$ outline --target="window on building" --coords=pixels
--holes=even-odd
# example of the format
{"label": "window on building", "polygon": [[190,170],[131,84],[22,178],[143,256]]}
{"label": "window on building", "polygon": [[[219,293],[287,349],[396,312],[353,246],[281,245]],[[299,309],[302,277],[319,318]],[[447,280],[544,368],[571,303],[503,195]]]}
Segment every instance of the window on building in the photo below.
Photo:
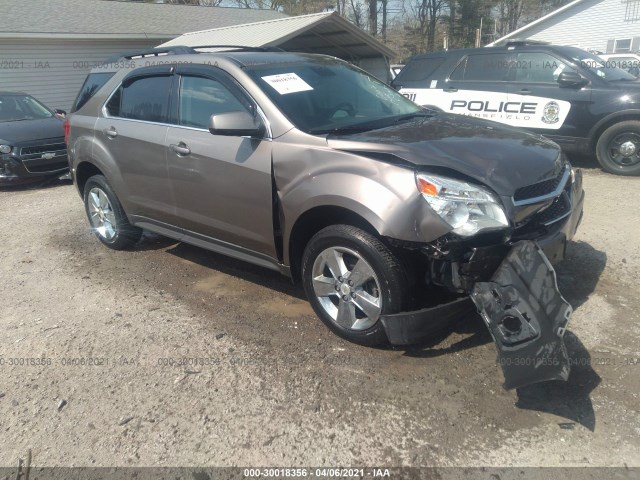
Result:
{"label": "window on building", "polygon": [[614,53],[626,53],[631,51],[631,47],[632,39],[616,39],[614,45]]}

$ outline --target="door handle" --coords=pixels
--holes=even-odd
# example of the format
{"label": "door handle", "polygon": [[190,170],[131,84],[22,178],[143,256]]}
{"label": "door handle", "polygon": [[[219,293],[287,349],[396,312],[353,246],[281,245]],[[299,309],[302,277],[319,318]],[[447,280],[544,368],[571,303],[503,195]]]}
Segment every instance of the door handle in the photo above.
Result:
{"label": "door handle", "polygon": [[442,90],[445,92],[452,93],[458,92],[458,89],[456,88],[446,88]]}
{"label": "door handle", "polygon": [[114,129],[116,128],[112,126],[103,130],[103,133],[110,138],[115,138],[118,134],[116,129]]}
{"label": "door handle", "polygon": [[523,95],[530,95],[532,92],[530,90],[526,89],[521,89],[518,93],[518,94]]}
{"label": "door handle", "polygon": [[190,154],[191,152],[190,148],[183,142],[179,142],[178,144],[170,144],[169,146],[173,152],[177,154],[179,156],[185,156]]}

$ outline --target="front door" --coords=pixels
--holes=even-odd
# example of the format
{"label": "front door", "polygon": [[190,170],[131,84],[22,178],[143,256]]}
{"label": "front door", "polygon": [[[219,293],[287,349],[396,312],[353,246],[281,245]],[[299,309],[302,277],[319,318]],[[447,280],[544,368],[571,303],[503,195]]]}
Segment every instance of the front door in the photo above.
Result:
{"label": "front door", "polygon": [[509,102],[526,106],[525,113],[514,126],[527,128],[547,136],[580,137],[591,128],[588,123],[591,119],[589,108],[591,101],[591,88],[590,83],[580,88],[568,87],[561,87],[557,81],[561,72],[577,72],[574,68],[552,54],[545,52],[518,52],[512,63],[508,93]]}
{"label": "front door", "polygon": [[175,125],[170,126],[165,142],[169,174],[180,225],[186,232],[247,249],[275,258],[276,252],[274,247],[271,160],[271,139],[211,134],[208,129],[210,117],[215,114],[243,111],[257,116],[257,107],[228,74],[214,67],[190,66],[178,66],[179,77]]}

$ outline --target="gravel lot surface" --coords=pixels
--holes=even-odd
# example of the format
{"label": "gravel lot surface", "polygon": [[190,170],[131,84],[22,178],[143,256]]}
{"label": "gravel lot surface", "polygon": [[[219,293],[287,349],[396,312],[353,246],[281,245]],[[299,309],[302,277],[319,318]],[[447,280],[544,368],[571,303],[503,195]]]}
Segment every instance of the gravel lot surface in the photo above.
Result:
{"label": "gravel lot surface", "polygon": [[[11,466],[31,448],[35,466],[268,466],[374,466],[640,466],[640,302],[638,285],[640,281],[640,178],[615,177],[589,167],[585,170],[585,218],[564,262],[557,266],[560,288],[575,309],[566,339],[574,365],[569,382],[555,382],[505,392],[493,344],[479,317],[465,318],[430,344],[411,350],[372,349],[349,344],[330,333],[311,311],[300,288],[274,273],[148,233],[134,251],[114,252],[102,246],[91,234],[76,187],[61,183],[44,189],[0,190],[0,465]],[[183,357],[202,361],[178,365]]]}

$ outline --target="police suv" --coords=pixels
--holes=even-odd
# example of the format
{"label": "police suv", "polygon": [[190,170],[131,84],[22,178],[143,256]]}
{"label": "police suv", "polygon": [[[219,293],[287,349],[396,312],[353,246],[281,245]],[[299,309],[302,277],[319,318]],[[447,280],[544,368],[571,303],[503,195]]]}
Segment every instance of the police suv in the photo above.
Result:
{"label": "police suv", "polygon": [[523,127],[554,140],[568,152],[595,154],[603,170],[620,175],[640,175],[640,80],[589,52],[573,47],[519,41],[496,47],[444,51],[414,56],[393,82],[396,89],[418,104],[452,113],[482,118],[517,127]]}

